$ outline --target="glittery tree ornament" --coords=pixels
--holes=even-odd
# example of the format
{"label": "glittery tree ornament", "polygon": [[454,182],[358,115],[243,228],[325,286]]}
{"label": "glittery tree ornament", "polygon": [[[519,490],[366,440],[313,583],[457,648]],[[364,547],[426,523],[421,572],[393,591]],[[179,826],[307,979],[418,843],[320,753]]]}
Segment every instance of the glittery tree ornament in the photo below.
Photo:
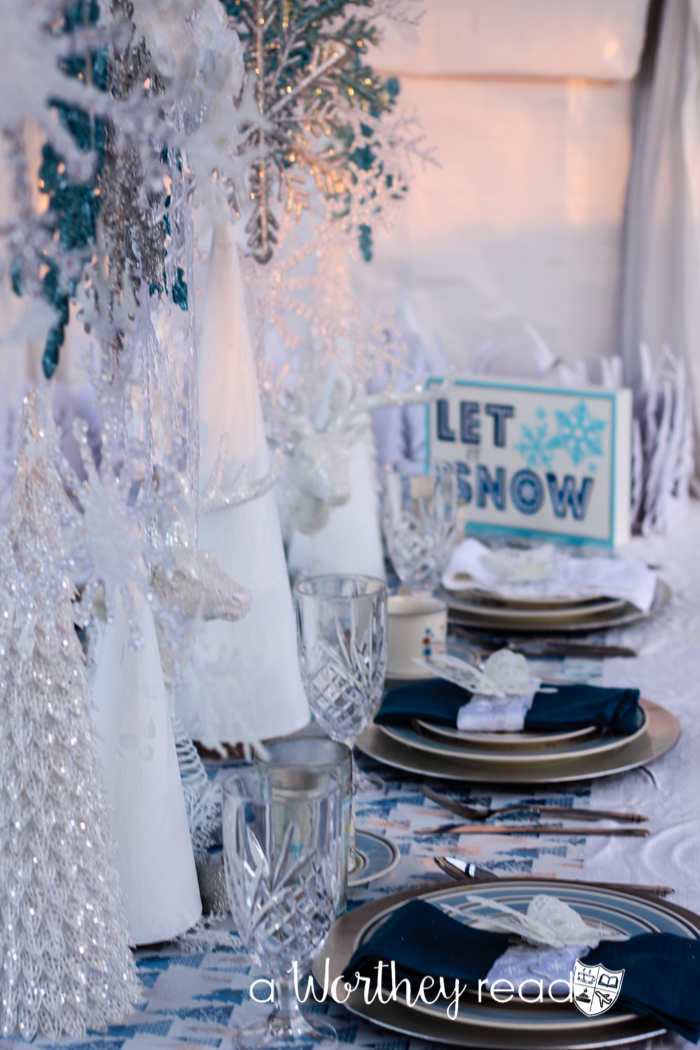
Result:
{"label": "glittery tree ornament", "polygon": [[0,1026],[5,1037],[17,1030],[28,1040],[38,1032],[55,1039],[63,1033],[75,1036],[122,1021],[140,999],[140,988],[128,944],[113,847],[108,827],[82,652],[74,628],[66,556],[60,535],[65,499],[60,479],[49,457],[49,442],[41,427],[33,395],[24,401],[17,468],[12,494],[9,524],[0,549],[0,915]]}

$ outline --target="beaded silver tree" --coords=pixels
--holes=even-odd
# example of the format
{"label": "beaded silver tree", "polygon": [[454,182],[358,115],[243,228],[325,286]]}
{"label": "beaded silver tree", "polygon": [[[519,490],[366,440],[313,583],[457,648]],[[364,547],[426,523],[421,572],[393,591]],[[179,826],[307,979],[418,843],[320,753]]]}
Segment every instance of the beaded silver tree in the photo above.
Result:
{"label": "beaded silver tree", "polygon": [[17,1030],[29,1041],[38,1031],[54,1039],[65,1033],[75,1036],[122,1021],[140,998],[140,987],[128,945],[112,842],[107,823],[100,768],[90,713],[91,698],[80,645],[74,628],[67,557],[61,538],[61,509],[66,500],[37,411],[34,394],[25,399],[20,427],[19,454],[7,529],[0,548],[0,770],[0,957],[1,1030],[4,1036]]}

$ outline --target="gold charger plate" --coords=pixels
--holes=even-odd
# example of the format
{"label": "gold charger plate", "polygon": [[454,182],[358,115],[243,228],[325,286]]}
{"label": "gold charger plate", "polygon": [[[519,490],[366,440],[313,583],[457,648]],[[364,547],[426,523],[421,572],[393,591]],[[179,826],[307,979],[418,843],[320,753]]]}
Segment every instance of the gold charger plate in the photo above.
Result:
{"label": "gold charger plate", "polygon": [[[477,1012],[473,1007],[455,1021],[450,1020],[436,1007],[409,1008],[402,1002],[366,1003],[361,992],[355,992],[344,1005],[351,1012],[393,1031],[452,1045],[486,1048],[490,1050],[582,1050],[628,1043],[662,1034],[665,1030],[657,1020],[628,1013],[602,1017],[595,1020],[577,1014],[573,1007],[563,1006],[557,1018],[551,1014],[556,1007],[547,1008],[547,1022],[533,1016],[531,1024],[510,1008],[481,1004]],[[421,897],[427,899],[457,896],[465,891],[465,887],[454,886],[438,888],[416,888],[376,900],[353,910],[336,920],[321,955],[313,967],[316,978],[323,984],[325,964],[328,959],[330,982],[340,976],[366,931],[385,915],[410,899]],[[643,904],[634,893],[606,891],[607,895],[619,905],[621,914],[626,908],[658,908],[679,918],[678,922],[700,935],[697,916],[677,906],[659,902]],[[508,879],[508,894],[533,895],[538,892],[552,892],[552,885],[529,877],[522,880]],[[585,895],[587,891],[578,884],[561,881],[557,882],[559,892]],[[491,894],[500,892],[497,883],[488,883]],[[484,888],[477,885],[466,888],[472,893]],[[518,1004],[517,1008],[522,1015],[523,1007]]]}
{"label": "gold charger plate", "polygon": [[645,731],[633,740],[616,750],[588,756],[580,755],[563,762],[543,759],[527,765],[510,766],[506,763],[495,765],[478,759],[453,757],[432,754],[406,745],[391,738],[372,722],[359,736],[355,744],[363,753],[388,766],[421,776],[478,783],[544,784],[594,779],[630,770],[651,762],[671,749],[680,738],[681,728],[676,718],[664,708],[648,699],[640,701],[649,719]]}
{"label": "gold charger plate", "polygon": [[572,634],[606,630],[628,626],[656,615],[667,605],[672,595],[671,587],[659,578],[656,585],[655,597],[650,610],[646,613],[626,602],[621,609],[606,613],[592,614],[568,623],[555,615],[551,620],[540,619],[536,622],[527,623],[509,618],[498,620],[486,617],[480,613],[463,611],[445,590],[441,590],[440,595],[448,604],[448,616],[449,620],[462,626],[498,634],[503,633],[541,633],[545,629],[552,633]]}

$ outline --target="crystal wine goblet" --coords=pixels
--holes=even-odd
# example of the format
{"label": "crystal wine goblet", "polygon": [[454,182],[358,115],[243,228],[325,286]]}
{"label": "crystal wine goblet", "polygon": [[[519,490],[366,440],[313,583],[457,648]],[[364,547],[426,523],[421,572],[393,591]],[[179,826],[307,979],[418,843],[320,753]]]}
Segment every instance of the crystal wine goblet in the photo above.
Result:
{"label": "crystal wine goblet", "polygon": [[242,941],[266,979],[274,981],[274,1009],[266,1018],[241,1027],[235,1037],[241,1050],[253,1050],[320,1043],[331,1046],[338,1040],[334,1028],[325,1022],[311,1022],[302,1014],[291,975],[295,964],[299,978],[303,977],[322,947],[332,925],[340,898],[343,847],[342,786],[339,778],[319,770],[298,768],[296,778],[289,778],[289,766],[282,782],[254,771],[229,775],[223,785],[223,832],[226,881],[233,919]]}
{"label": "crystal wine goblet", "polygon": [[[321,727],[332,739],[344,742],[352,749],[357,736],[367,725],[380,706],[387,663],[387,588],[385,582],[376,578],[358,575],[324,575],[298,579],[294,588],[297,623],[298,652],[302,678],[311,710]],[[377,789],[383,786],[379,777],[367,777],[354,766],[355,784],[360,789]]]}
{"label": "crystal wine goblet", "polygon": [[388,551],[399,578],[414,593],[434,593],[447,566],[456,539],[458,495],[456,464],[437,460],[431,466],[430,473],[423,475],[401,475],[394,466],[386,464],[383,475],[382,523]]}

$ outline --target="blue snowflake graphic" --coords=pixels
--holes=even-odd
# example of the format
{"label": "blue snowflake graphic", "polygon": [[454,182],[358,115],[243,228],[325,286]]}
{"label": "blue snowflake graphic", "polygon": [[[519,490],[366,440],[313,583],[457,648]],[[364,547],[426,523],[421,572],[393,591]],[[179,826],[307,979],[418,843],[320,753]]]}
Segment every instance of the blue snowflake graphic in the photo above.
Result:
{"label": "blue snowflake graphic", "polygon": [[[520,452],[530,468],[549,468],[552,463],[556,446],[553,443],[554,439],[549,435],[549,427],[547,422],[542,422],[532,427],[525,424],[521,424],[521,441],[513,447]],[[541,420],[547,414],[540,410],[537,414]]]}
{"label": "blue snowflake graphic", "polygon": [[608,423],[603,420],[592,417],[585,402],[581,400],[570,412],[555,410],[557,433],[551,440],[551,447],[561,449],[567,453],[575,466],[585,458],[603,455],[602,440],[602,432]]}
{"label": "blue snowflake graphic", "polygon": [[[551,467],[556,451],[561,450],[567,453],[574,465],[578,465],[583,459],[603,455],[602,440],[602,432],[607,424],[604,420],[592,417],[585,402],[582,400],[568,412],[555,410],[557,433],[551,434],[546,412],[542,407],[536,411],[538,422],[531,426],[521,423],[521,441],[513,447],[520,452],[529,467],[547,469]],[[595,472],[595,464],[589,464],[590,473]]]}

